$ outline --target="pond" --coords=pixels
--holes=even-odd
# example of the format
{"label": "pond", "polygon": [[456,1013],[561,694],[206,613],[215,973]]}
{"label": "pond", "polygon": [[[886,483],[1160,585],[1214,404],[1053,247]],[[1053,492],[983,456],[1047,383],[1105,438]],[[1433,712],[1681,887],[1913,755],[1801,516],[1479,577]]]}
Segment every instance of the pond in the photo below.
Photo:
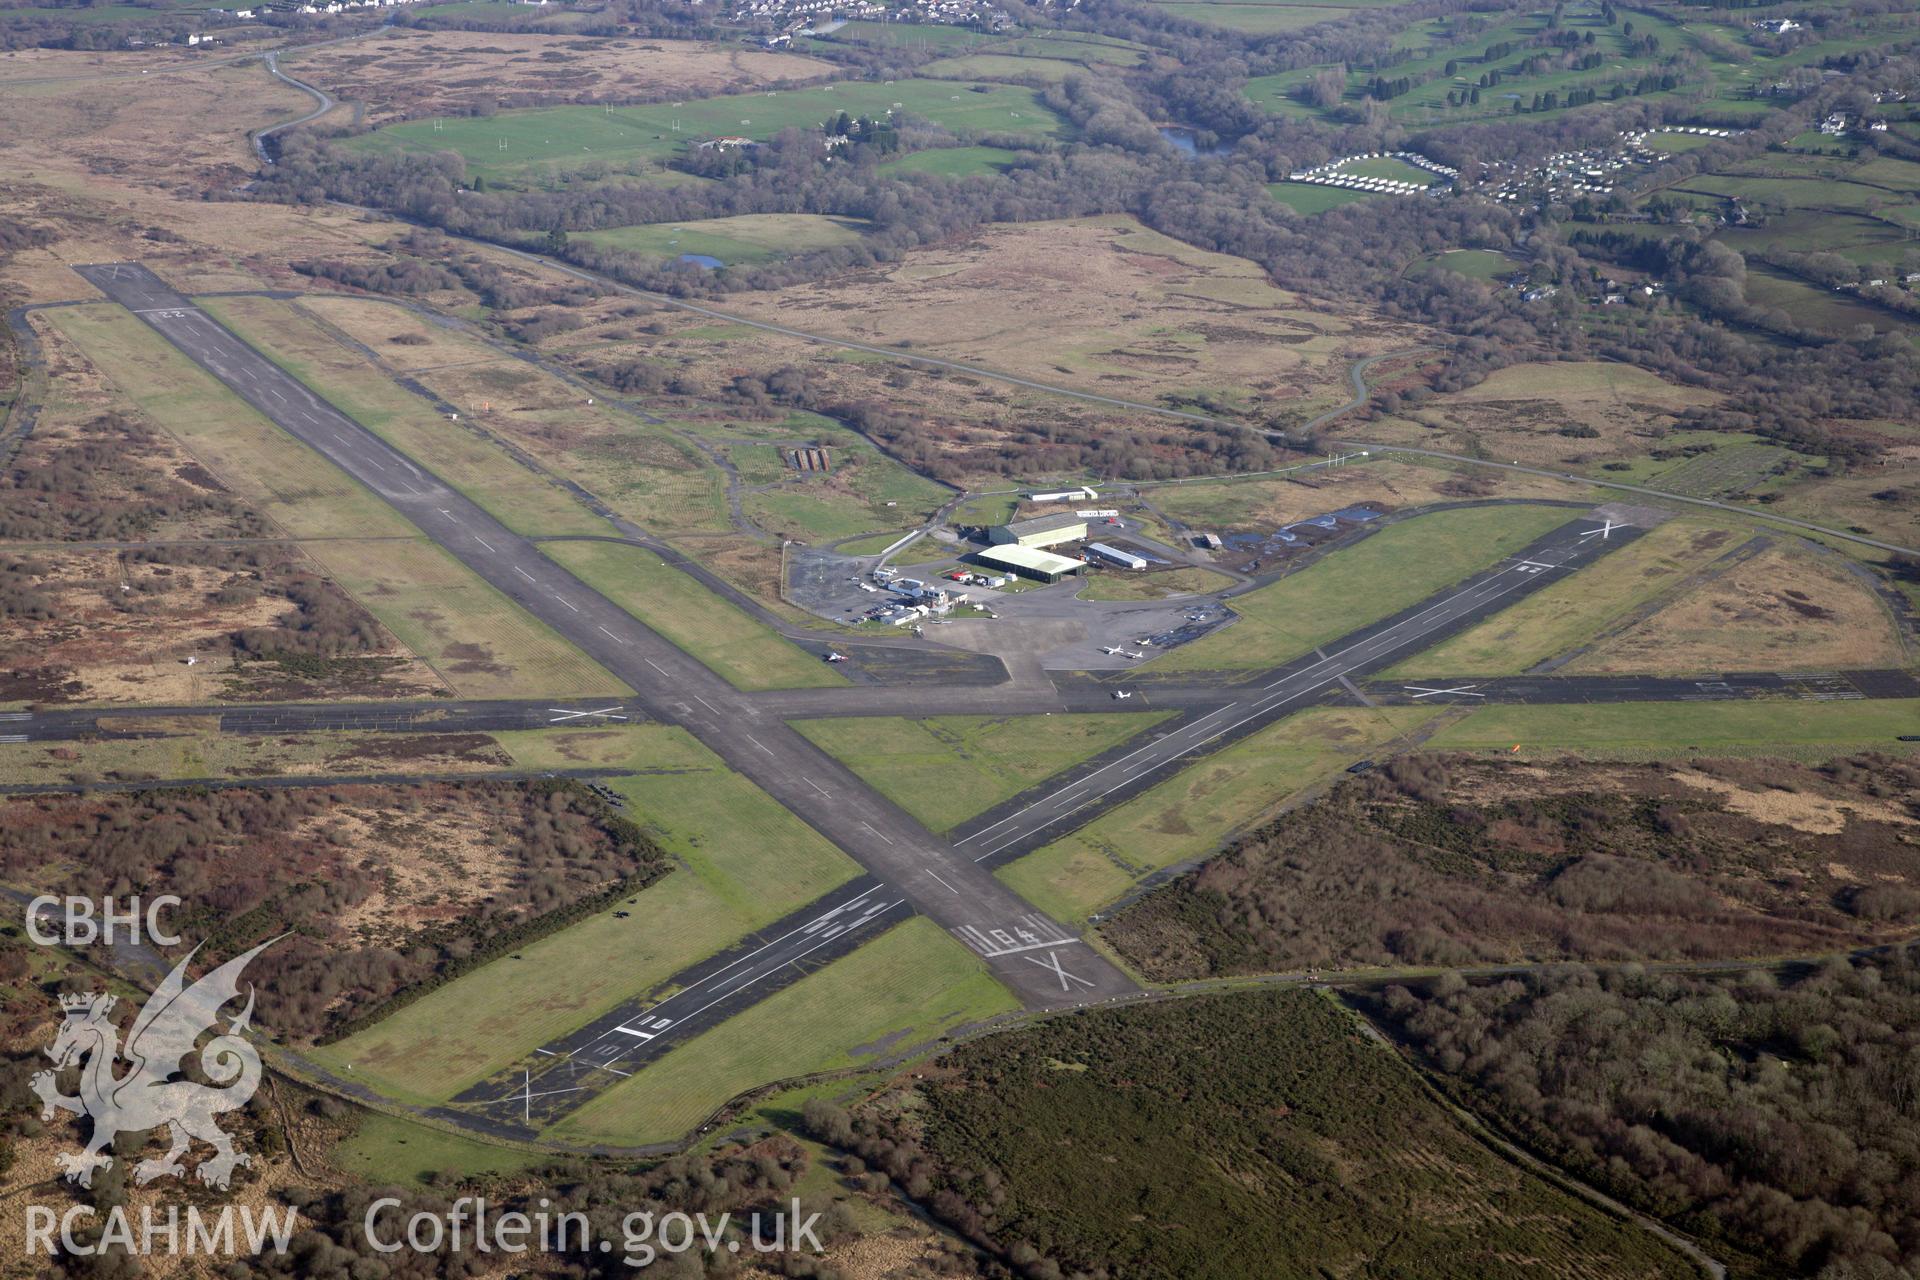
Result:
{"label": "pond", "polygon": [[713,270],[718,269],[725,265],[722,260],[709,255],[693,253],[682,253],[678,258],[679,262],[698,266],[707,270]]}
{"label": "pond", "polygon": [[1202,149],[1198,143],[1198,131],[1184,126],[1156,126],[1161,137],[1181,151],[1193,156],[1220,156],[1230,154],[1233,149],[1233,143],[1220,143]]}

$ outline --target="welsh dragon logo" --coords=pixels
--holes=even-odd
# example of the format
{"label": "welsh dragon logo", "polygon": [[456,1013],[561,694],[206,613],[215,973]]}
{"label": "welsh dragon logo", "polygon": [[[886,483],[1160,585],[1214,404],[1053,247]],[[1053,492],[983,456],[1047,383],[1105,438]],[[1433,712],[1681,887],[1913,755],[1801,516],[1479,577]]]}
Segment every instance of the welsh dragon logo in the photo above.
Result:
{"label": "welsh dragon logo", "polygon": [[[62,1110],[90,1118],[93,1131],[82,1153],[59,1155],[58,1162],[68,1180],[89,1187],[94,1170],[112,1166],[107,1150],[120,1132],[138,1133],[168,1125],[172,1143],[163,1158],[140,1161],[133,1172],[140,1186],[163,1176],[182,1177],[181,1159],[194,1139],[212,1145],[216,1154],[198,1165],[197,1176],[206,1185],[226,1190],[234,1168],[252,1162],[214,1122],[219,1115],[245,1106],[259,1086],[262,1068],[257,1049],[244,1037],[255,1005],[251,985],[242,1013],[198,1051],[198,1065],[210,1084],[178,1078],[202,1034],[214,1028],[223,1005],[239,996],[239,979],[246,966],[277,937],[232,959],[188,986],[184,972],[199,948],[180,961],[143,1006],[122,1047],[110,1015],[118,997],[103,993],[62,995],[65,1018],[47,1053],[56,1066],[36,1073],[29,1084],[42,1101],[43,1122]],[[69,1097],[58,1092],[58,1073],[79,1064],[79,1094]],[[123,1057],[128,1069],[114,1074]]]}

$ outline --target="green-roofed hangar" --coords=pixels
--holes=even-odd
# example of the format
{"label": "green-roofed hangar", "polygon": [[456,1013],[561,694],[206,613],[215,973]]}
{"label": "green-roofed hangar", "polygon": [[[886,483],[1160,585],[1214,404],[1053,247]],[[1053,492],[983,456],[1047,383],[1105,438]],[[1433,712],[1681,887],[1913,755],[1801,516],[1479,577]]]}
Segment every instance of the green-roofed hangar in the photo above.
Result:
{"label": "green-roofed hangar", "polygon": [[975,554],[972,559],[986,566],[1006,569],[1025,577],[1049,583],[1056,582],[1066,576],[1080,573],[1087,566],[1084,561],[1015,543],[990,547]]}

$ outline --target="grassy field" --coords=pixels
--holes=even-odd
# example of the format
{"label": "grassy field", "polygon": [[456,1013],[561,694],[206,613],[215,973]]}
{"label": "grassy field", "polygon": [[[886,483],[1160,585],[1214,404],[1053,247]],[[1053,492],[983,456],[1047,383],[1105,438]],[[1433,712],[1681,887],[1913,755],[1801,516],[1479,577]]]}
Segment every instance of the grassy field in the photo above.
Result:
{"label": "grassy field", "polygon": [[1082,920],[1115,901],[1155,871],[1210,854],[1235,833],[1264,821],[1299,791],[1337,773],[1348,764],[1419,729],[1440,712],[1438,708],[1398,707],[1367,709],[1313,709],[1296,714],[1199,763],[1112,810],[1060,840],[1008,864],[996,873],[1006,884],[1036,906],[1062,920]]}
{"label": "grassy field", "polygon": [[951,1029],[1017,1009],[1017,1003],[974,955],[933,923],[917,916],[682,1046],[590,1102],[554,1128],[552,1136],[578,1142],[634,1144],[672,1140],[689,1131],[728,1098],[754,1086],[808,1073],[857,1066],[864,1060],[929,1042]]}
{"label": "grassy field", "polygon": [[1394,676],[1519,674],[1545,659],[1567,652],[1744,541],[1737,527],[1705,520],[1677,519],[1659,526],[1627,546],[1497,614],[1456,637],[1400,663],[1389,674]]}
{"label": "grassy field", "polygon": [[1417,266],[1436,266],[1468,278],[1489,281],[1512,273],[1520,264],[1503,253],[1493,250],[1451,250],[1424,260]]}
{"label": "grassy field", "polygon": [[499,740],[524,767],[628,766],[637,773],[610,783],[630,803],[629,815],[684,865],[646,889],[626,920],[608,910],[521,949],[520,958],[494,961],[429,994],[361,1033],[310,1054],[317,1061],[397,1099],[422,1104],[443,1100],[626,1000],[644,995],[673,974],[852,878],[858,869],[820,836],[678,729],[649,725],[623,729],[502,734]]}
{"label": "grassy field", "polygon": [[1004,171],[1020,153],[1002,148],[983,146],[965,146],[915,152],[886,162],[881,168],[890,173],[925,173],[942,177],[959,178],[990,175]]}
{"label": "grassy field", "polygon": [[859,81],[626,108],[562,107],[503,112],[488,118],[454,119],[412,122],[391,126],[353,140],[349,145],[365,150],[457,151],[470,171],[494,180],[528,179],[549,166],[568,171],[589,164],[657,163],[679,154],[686,145],[711,136],[737,135],[765,141],[786,128],[814,129],[840,112],[879,118],[896,109],[961,134],[982,131],[1046,138],[1062,135],[1067,127],[1030,89],[1004,85],[970,86],[947,80],[915,79],[881,83]]}
{"label": "grassy field", "polygon": [[1275,665],[1407,607],[1488,566],[1571,518],[1569,510],[1544,506],[1516,505],[1444,510],[1392,525],[1302,570],[1230,603],[1241,620],[1152,662],[1156,671],[1251,668]]}
{"label": "grassy field", "polygon": [[1920,700],[1817,702],[1783,700],[1747,702],[1586,704],[1575,706],[1503,706],[1482,708],[1437,732],[1428,744],[1434,749],[1510,754],[1523,759],[1542,759],[1565,751],[1603,759],[1666,759],[1683,752],[1707,755],[1782,755],[1818,760],[1853,751],[1911,752],[1912,744],[1898,743],[1897,735],[1920,732]]}
{"label": "grassy field", "polygon": [[740,689],[838,686],[846,682],[832,667],[788,642],[771,628],[677,569],[667,566],[655,552],[643,548],[608,542],[550,542],[541,544],[541,551]]}
{"label": "grassy field", "polygon": [[296,304],[267,297],[205,299],[204,308],[308,387],[473,500],[514,531],[531,535],[606,532],[606,523],[571,496],[519,464],[503,450],[444,417],[427,401],[409,392],[331,336]]}
{"label": "grassy field", "polygon": [[327,1152],[328,1163],[353,1177],[380,1185],[424,1184],[438,1175],[451,1172],[466,1177],[513,1174],[549,1160],[540,1154],[491,1145],[457,1134],[380,1113],[363,1112],[356,1131]]}
{"label": "grassy field", "polygon": [[1392,156],[1371,156],[1342,165],[1336,172],[1341,174],[1410,183],[1424,187],[1432,185],[1439,180],[1435,174]]}
{"label": "grassy field", "polygon": [[1275,199],[1302,214],[1311,215],[1361,200],[1373,198],[1373,193],[1309,183],[1283,182],[1269,184],[1267,189]]}
{"label": "grassy field", "polygon": [[1090,600],[1156,600],[1178,595],[1212,593],[1233,585],[1234,580],[1226,575],[1205,568],[1190,567],[1150,573],[1136,573],[1128,571],[1104,572],[1091,576],[1079,597]]}
{"label": "grassy field", "polygon": [[916,720],[899,717],[794,721],[793,726],[931,829],[945,831],[1069,767],[1121,743],[1164,719],[1168,713],[1041,715],[1013,717],[957,716]]}
{"label": "grassy field", "polygon": [[607,247],[666,257],[701,254],[729,265],[763,262],[809,251],[857,243],[868,227],[859,219],[803,214],[750,214],[670,224],[666,223],[631,226],[581,233],[579,238]]}
{"label": "grassy field", "polygon": [[1265,0],[1154,0],[1154,7],[1174,16],[1254,35],[1278,34],[1349,16],[1358,9],[1391,5],[1395,0],[1350,0],[1346,3],[1303,4]]}
{"label": "grassy field", "polygon": [[624,686],[541,623],[423,537],[416,528],[315,452],[285,434],[123,310],[91,307],[61,310],[55,322],[134,402],[231,488],[298,539],[313,558],[411,650],[430,663],[462,697],[495,697],[625,692]]}

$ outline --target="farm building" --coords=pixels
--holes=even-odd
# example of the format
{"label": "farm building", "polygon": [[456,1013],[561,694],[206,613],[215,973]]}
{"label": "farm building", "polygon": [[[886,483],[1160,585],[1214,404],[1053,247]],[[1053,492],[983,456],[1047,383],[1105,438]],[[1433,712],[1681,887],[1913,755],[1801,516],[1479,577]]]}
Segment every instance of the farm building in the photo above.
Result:
{"label": "farm building", "polygon": [[1030,548],[1043,548],[1068,542],[1080,541],[1087,537],[1088,527],[1085,519],[1075,515],[1062,514],[1017,521],[994,528],[990,535],[991,542],[997,545],[1013,544]]}
{"label": "farm building", "polygon": [[1009,570],[1022,576],[1049,583],[1060,581],[1062,577],[1078,573],[1085,568],[1086,562],[1025,545],[1012,543],[989,548],[976,554],[973,559],[996,568]]}
{"label": "farm building", "polygon": [[1150,566],[1148,560],[1141,556],[1098,542],[1088,543],[1086,551],[1115,566],[1130,570],[1144,570]]}

